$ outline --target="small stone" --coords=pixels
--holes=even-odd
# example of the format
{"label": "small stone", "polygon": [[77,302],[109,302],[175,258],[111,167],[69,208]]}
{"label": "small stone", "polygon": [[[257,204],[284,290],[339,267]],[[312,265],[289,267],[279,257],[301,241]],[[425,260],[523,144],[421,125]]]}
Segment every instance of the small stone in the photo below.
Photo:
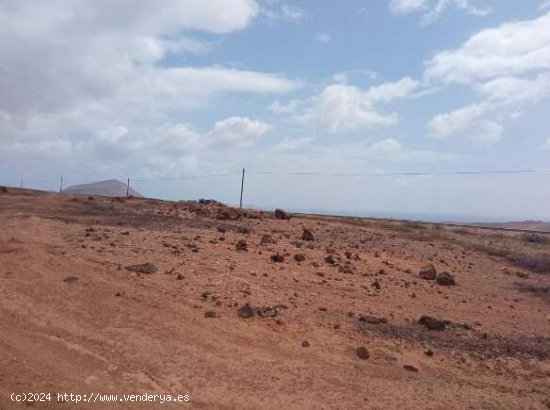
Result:
{"label": "small stone", "polygon": [[242,239],[238,241],[236,245],[236,250],[239,251],[248,251],[248,245],[246,241],[247,240]]}
{"label": "small stone", "polygon": [[240,307],[237,311],[238,316],[243,319],[245,319],[253,317],[255,313],[254,314],[254,309],[251,307],[249,303],[246,303],[246,304]]}
{"label": "small stone", "polygon": [[68,276],[63,279],[63,282],[69,283],[73,283],[77,281],[79,279],[75,276]]}
{"label": "small stone", "polygon": [[288,220],[292,217],[288,213],[281,209],[275,209],[274,214],[275,218],[281,220]]}
{"label": "small stone", "polygon": [[185,277],[181,274],[179,272],[176,278],[178,280],[183,280],[184,278]]}
{"label": "small stone", "polygon": [[453,286],[456,284],[454,278],[450,273],[446,272],[442,272],[437,275],[436,281],[437,283],[438,284],[442,286]]}
{"label": "small stone", "polygon": [[325,258],[325,262],[329,264],[334,265],[336,262],[335,257],[334,259],[333,255],[329,255]]}
{"label": "small stone", "polygon": [[313,234],[309,229],[305,228],[303,228],[303,232],[301,238],[302,240],[307,241],[311,241],[315,240],[315,238]]}
{"label": "small stone", "polygon": [[375,280],[372,284],[372,286],[378,290],[382,289],[381,288],[381,285],[379,281],[377,280]]}
{"label": "small stone", "polygon": [[264,234],[261,239],[260,244],[263,245],[268,244],[272,244],[275,242],[272,237],[272,236],[268,234]]}
{"label": "small stone", "polygon": [[424,354],[429,357],[433,357],[434,353],[431,349],[426,349],[428,350],[424,351]]}
{"label": "small stone", "polygon": [[157,267],[153,264],[148,262],[148,263],[139,264],[135,265],[130,265],[125,267],[126,270],[138,273],[147,274],[151,274],[156,272],[157,271]]}
{"label": "small stone", "polygon": [[416,372],[414,373],[418,372],[418,369],[415,367],[411,365],[405,365],[404,364],[403,369],[411,372]]}
{"label": "small stone", "polygon": [[213,311],[206,311],[204,315],[205,318],[218,318],[219,316],[219,314],[217,312]]}
{"label": "small stone", "polygon": [[437,271],[433,265],[429,265],[422,267],[419,273],[419,277],[423,279],[430,280],[435,280],[437,275]]}
{"label": "small stone", "polygon": [[301,346],[304,347],[310,347],[310,345],[309,341],[305,340],[301,342]]}
{"label": "small stone", "polygon": [[301,262],[305,260],[305,255],[303,254],[296,254],[295,253],[294,258],[297,262]]}
{"label": "small stone", "polygon": [[281,263],[284,262],[284,256],[278,253],[277,254],[271,255],[270,260],[277,263]]}
{"label": "small stone", "polygon": [[427,327],[429,330],[442,331],[446,329],[446,322],[441,320],[439,320],[429,316],[423,316],[419,319],[418,323],[423,325]]}
{"label": "small stone", "polygon": [[364,347],[359,347],[356,349],[356,353],[359,359],[364,360],[365,360],[369,359],[370,355],[368,350]]}

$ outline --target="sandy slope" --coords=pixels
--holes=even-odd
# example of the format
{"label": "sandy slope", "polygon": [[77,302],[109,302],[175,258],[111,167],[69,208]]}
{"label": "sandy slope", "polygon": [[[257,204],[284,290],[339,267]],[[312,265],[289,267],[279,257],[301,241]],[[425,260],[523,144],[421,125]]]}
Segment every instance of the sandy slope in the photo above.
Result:
{"label": "sandy slope", "polygon": [[[514,274],[518,269],[501,259],[442,240],[414,240],[398,231],[369,221],[306,218],[278,220],[269,215],[231,220],[237,213],[218,214],[210,206],[137,199],[124,200],[52,195],[22,195],[0,194],[0,408],[172,408],[168,405],[125,403],[110,404],[34,403],[16,405],[8,399],[11,392],[135,393],[189,394],[191,401],[174,407],[209,408],[548,408],[550,404],[550,302],[546,294],[523,292],[517,282],[541,288],[550,285],[550,275],[528,272],[523,279]],[[447,287],[418,277],[419,268],[430,263],[455,275],[457,286]],[[255,308],[286,305],[275,317],[239,318],[236,310],[248,301]],[[416,322],[423,314],[471,326],[471,330],[449,326],[443,332],[431,331]],[[153,274],[140,274],[124,269],[127,265],[151,262],[159,269]],[[385,318],[389,323],[371,324],[359,321],[361,314]],[[301,241],[302,227],[308,227],[315,234],[315,241]],[[364,345],[371,357],[362,361],[355,350]],[[270,234],[277,243],[260,244],[263,234]],[[249,250],[237,252],[235,245],[243,238]],[[273,262],[270,257],[277,253],[284,255],[284,262]],[[295,262],[294,254],[303,253],[305,261]],[[334,255],[335,265],[324,261],[328,254]],[[404,370],[405,365],[414,366],[419,372]],[[204,317],[209,310],[219,317]]]}

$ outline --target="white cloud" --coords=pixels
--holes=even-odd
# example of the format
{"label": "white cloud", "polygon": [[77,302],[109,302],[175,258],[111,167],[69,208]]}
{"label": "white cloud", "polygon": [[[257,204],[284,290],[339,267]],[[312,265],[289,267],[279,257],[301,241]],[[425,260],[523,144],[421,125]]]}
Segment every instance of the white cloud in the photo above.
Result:
{"label": "white cloud", "polygon": [[446,113],[437,115],[429,122],[428,127],[432,136],[442,139],[448,138],[455,135],[464,133],[474,128],[477,123],[493,108],[487,104],[474,104]]}
{"label": "white cloud", "polygon": [[303,137],[301,138],[285,138],[278,143],[275,147],[275,151],[281,152],[290,151],[294,151],[304,147],[312,143],[316,139],[312,137]]}
{"label": "white cloud", "polygon": [[550,96],[550,13],[532,20],[508,22],[496,28],[484,30],[474,35],[459,48],[440,52],[425,64],[425,78],[431,83],[456,84],[469,86],[477,93],[478,102],[450,112],[437,115],[428,123],[428,128],[432,136],[443,139],[456,135],[466,135],[477,142],[487,145],[499,141],[504,131],[502,118],[516,118],[524,105],[535,102]]}
{"label": "white cloud", "polygon": [[306,13],[303,9],[293,5],[277,0],[264,0],[260,12],[263,17],[269,21],[273,23],[277,21],[292,22],[298,22],[306,18]]}
{"label": "white cloud", "polygon": [[394,125],[399,121],[395,113],[384,114],[379,111],[378,105],[385,104],[395,100],[405,98],[419,86],[418,82],[408,77],[406,77],[398,81],[386,83],[366,89],[346,84],[332,84],[323,88],[320,93],[305,103],[306,107],[298,116],[303,122],[320,125],[332,133],[337,133],[371,127],[384,127]]}
{"label": "white cloud", "polygon": [[483,30],[470,38],[467,42],[457,49],[438,53],[431,60],[426,63],[426,75],[429,80],[467,84],[502,76],[511,76],[531,73],[539,70],[550,69],[550,13],[533,20],[508,22],[496,28]]}
{"label": "white cloud", "polygon": [[364,77],[370,80],[375,80],[378,76],[376,72],[369,70],[348,70],[333,74],[332,80],[337,83],[346,83],[350,82],[350,78],[355,77]]}
{"label": "white cloud", "polygon": [[390,0],[390,10],[395,14],[406,14],[426,9],[427,5],[427,0]]}
{"label": "white cloud", "polygon": [[224,120],[216,122],[213,128],[205,134],[205,138],[209,144],[213,144],[236,147],[249,147],[254,145],[257,138],[263,135],[270,129],[270,125],[258,120],[254,120],[244,117],[231,117]]}
{"label": "white cloud", "polygon": [[[60,0],[46,4],[37,0],[5,0],[0,7],[0,130],[3,157],[15,151],[22,155],[95,156],[96,161],[108,163],[122,153],[135,164],[145,163],[144,155],[138,151],[145,148],[148,157],[156,157],[157,161],[200,149],[208,138],[213,149],[217,143],[233,146],[248,146],[270,126],[259,121],[236,117],[219,122],[210,131],[200,132],[178,119],[188,115],[187,110],[205,105],[223,93],[284,93],[295,89],[297,84],[281,75],[219,66],[196,67],[165,65],[163,60],[171,54],[179,54],[183,62],[186,53],[205,53],[217,44],[215,34],[228,33],[245,28],[260,12],[255,0],[164,0],[158,8],[143,0],[106,1]],[[198,32],[211,33],[208,41],[198,38]]]}
{"label": "white cloud", "polygon": [[393,14],[400,15],[421,12],[422,14],[422,22],[425,24],[431,23],[437,20],[446,9],[452,6],[459,10],[465,11],[468,14],[478,16],[484,16],[491,13],[493,11],[488,8],[479,8],[472,5],[470,0],[391,0],[389,4],[390,10]]}
{"label": "white cloud", "polygon": [[277,99],[267,107],[267,110],[275,114],[295,114],[298,110],[299,106],[302,104],[301,101],[294,99],[287,102],[282,102]]}
{"label": "white cloud", "polygon": [[542,2],[539,7],[539,11],[546,11],[550,10],[550,0],[546,0]]}
{"label": "white cloud", "polygon": [[550,150],[550,138],[548,138],[541,147],[545,150]]}

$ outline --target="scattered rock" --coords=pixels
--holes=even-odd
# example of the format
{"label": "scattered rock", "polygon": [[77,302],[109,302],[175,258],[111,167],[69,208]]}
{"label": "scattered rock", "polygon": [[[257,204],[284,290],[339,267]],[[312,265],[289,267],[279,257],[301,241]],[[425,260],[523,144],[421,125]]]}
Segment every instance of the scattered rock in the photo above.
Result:
{"label": "scattered rock", "polygon": [[274,214],[274,215],[276,219],[285,220],[289,220],[291,217],[291,215],[283,210],[281,209],[275,209]]}
{"label": "scattered rock", "polygon": [[305,340],[301,342],[301,346],[304,347],[310,347],[310,345],[309,341]]}
{"label": "scattered rock", "polygon": [[517,277],[524,279],[527,279],[531,276],[527,273],[525,273],[520,271],[516,271],[515,273]]}
{"label": "scattered rock", "polygon": [[309,229],[305,228],[303,228],[303,232],[301,238],[302,240],[307,241],[311,241],[315,240],[315,238],[313,234]]}
{"label": "scattered rock", "polygon": [[325,258],[325,262],[329,264],[334,265],[336,262],[335,257],[334,259],[333,255],[329,255]]}
{"label": "scattered rock", "polygon": [[178,273],[178,275],[176,277],[177,280],[183,280],[184,278],[184,276],[180,273]]}
{"label": "scattered rock", "polygon": [[68,276],[63,279],[63,282],[70,283],[76,282],[79,279],[75,276]]}
{"label": "scattered rock", "polygon": [[281,263],[284,262],[284,256],[278,253],[277,254],[271,255],[270,260],[277,263]]}
{"label": "scattered rock", "polygon": [[435,280],[437,275],[437,273],[436,268],[432,265],[428,265],[423,267],[422,267],[419,273],[419,277],[423,279],[430,280]]}
{"label": "scattered rock", "polygon": [[274,317],[288,308],[286,305],[281,305],[273,306],[269,305],[261,308],[258,308],[256,312],[260,317]]}
{"label": "scattered rock", "polygon": [[260,244],[263,245],[270,244],[274,244],[275,242],[271,235],[267,234],[264,234],[261,239]]}
{"label": "scattered rock", "polygon": [[429,357],[431,357],[435,354],[434,353],[431,349],[426,349],[428,350],[424,351],[424,354]]}
{"label": "scattered rock", "polygon": [[414,373],[418,372],[418,369],[415,367],[411,365],[405,365],[404,364],[403,369],[411,372],[416,372]]}
{"label": "scattered rock", "polygon": [[382,289],[381,288],[381,283],[377,280],[376,280],[372,283],[371,287],[372,286],[378,290]]}
{"label": "scattered rock", "polygon": [[447,272],[442,272],[437,275],[436,280],[437,284],[441,285],[442,286],[453,286],[456,284],[453,275]]}
{"label": "scattered rock", "polygon": [[359,359],[364,360],[365,360],[369,359],[370,355],[368,350],[364,347],[359,347],[356,349],[356,353]]}
{"label": "scattered rock", "polygon": [[446,329],[446,321],[439,320],[435,318],[428,316],[423,316],[419,319],[418,323],[423,325],[427,327],[429,330],[442,331]]}
{"label": "scattered rock", "polygon": [[301,262],[305,260],[305,255],[303,254],[296,254],[295,253],[294,258],[297,262]]}
{"label": "scattered rock", "polygon": [[238,241],[236,245],[236,250],[239,251],[248,251],[248,245],[246,241],[247,240],[242,239]]}
{"label": "scattered rock", "polygon": [[237,311],[238,316],[243,319],[245,319],[253,317],[255,313],[254,314],[254,309],[251,307],[249,303],[246,303],[246,304],[240,307]]}
{"label": "scattered rock", "polygon": [[204,315],[205,318],[217,318],[221,316],[216,312],[214,311],[206,311]]}
{"label": "scattered rock", "polygon": [[359,321],[362,322],[370,324],[383,324],[388,323],[387,319],[369,315],[360,315],[359,317]]}
{"label": "scattered rock", "polygon": [[138,273],[147,274],[151,274],[157,272],[157,267],[153,264],[148,262],[146,263],[134,265],[130,265],[125,267],[126,270]]}

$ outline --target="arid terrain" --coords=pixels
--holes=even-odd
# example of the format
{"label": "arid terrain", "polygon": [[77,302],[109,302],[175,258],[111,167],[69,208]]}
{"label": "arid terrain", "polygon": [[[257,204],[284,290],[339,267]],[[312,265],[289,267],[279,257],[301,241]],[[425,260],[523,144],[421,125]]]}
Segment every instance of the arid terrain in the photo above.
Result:
{"label": "arid terrain", "polygon": [[[91,408],[314,409],[404,408],[433,409],[550,409],[550,237],[534,234],[350,218],[296,216],[231,209],[213,201],[173,202],[139,198],[111,198],[50,194],[10,189],[0,194],[0,408]],[[191,400],[185,404],[131,403],[11,402],[12,392],[125,393],[189,394]]]}

